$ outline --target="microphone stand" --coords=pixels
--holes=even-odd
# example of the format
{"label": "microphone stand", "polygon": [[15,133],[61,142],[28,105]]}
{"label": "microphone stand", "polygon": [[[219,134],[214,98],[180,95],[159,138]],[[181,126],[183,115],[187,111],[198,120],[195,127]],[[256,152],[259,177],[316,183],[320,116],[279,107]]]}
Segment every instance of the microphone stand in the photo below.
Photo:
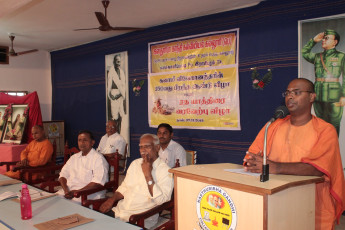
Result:
{"label": "microphone stand", "polygon": [[269,164],[267,164],[267,134],[268,128],[275,120],[273,117],[267,124],[265,128],[264,139],[263,159],[262,172],[262,174],[260,176],[260,181],[263,182],[268,181],[269,179]]}

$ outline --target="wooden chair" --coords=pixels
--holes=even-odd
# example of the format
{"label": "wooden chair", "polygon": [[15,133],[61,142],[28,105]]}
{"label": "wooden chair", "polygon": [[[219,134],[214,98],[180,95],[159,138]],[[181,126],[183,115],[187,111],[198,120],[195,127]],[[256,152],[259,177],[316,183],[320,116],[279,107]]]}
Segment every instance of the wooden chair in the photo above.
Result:
{"label": "wooden chair", "polygon": [[193,165],[197,163],[197,151],[190,150],[186,150],[186,161],[187,165]]}
{"label": "wooden chair", "polygon": [[[114,168],[114,175],[113,179],[106,182],[104,186],[100,186],[96,188],[82,191],[80,192],[76,192],[73,194],[75,198],[77,198],[81,197],[81,204],[84,206],[89,207],[87,206],[86,206],[88,199],[87,201],[87,196],[94,193],[104,190],[116,190],[118,186],[119,180],[119,169],[118,171],[119,163],[119,154],[118,152],[105,156],[105,157],[110,167],[109,171],[112,168]],[[50,181],[43,183],[42,183],[40,188],[51,193],[55,192],[55,188],[59,186],[60,186],[60,182],[56,180],[54,181]],[[48,190],[46,189],[48,186]]]}
{"label": "wooden chair", "polygon": [[[155,228],[155,230],[174,230],[175,228],[175,220],[174,199],[174,193],[173,191],[171,198],[171,200],[164,203],[145,212],[137,214],[132,215],[129,219],[129,223],[134,224],[145,229],[144,224],[145,219],[156,214],[162,215],[163,211],[167,211],[170,212],[170,216],[169,220],[158,227]],[[179,165],[179,159],[177,159],[175,163],[175,168],[180,166]]]}
{"label": "wooden chair", "polygon": [[143,229],[147,229],[144,226],[144,222],[147,218],[157,214],[160,214],[160,216],[163,211],[168,211],[172,214],[168,221],[157,227],[154,229],[156,230],[160,229],[169,230],[169,229],[174,230],[175,221],[174,208],[174,194],[173,192],[171,200],[164,203],[145,212],[144,212],[137,214],[131,215],[129,219],[129,223],[136,225],[143,228]]}
{"label": "wooden chair", "polygon": [[[52,153],[51,161],[46,164],[47,165],[33,167],[31,166],[22,166],[16,167],[15,165],[20,161],[12,162],[2,162],[1,161],[0,166],[5,165],[6,165],[6,170],[8,171],[12,168],[13,171],[20,171],[20,180],[27,184],[34,186],[37,184],[47,181],[52,179],[52,177],[55,173],[56,168],[56,143],[54,139],[53,146],[53,155]],[[33,175],[36,174],[40,174],[38,173],[42,174],[37,178],[33,179]]]}
{"label": "wooden chair", "polygon": [[[56,192],[55,189],[56,187],[60,185],[60,184],[57,180],[58,176],[59,178],[59,173],[64,165],[73,154],[80,152],[76,147],[69,148],[68,144],[67,140],[65,143],[64,150],[64,160],[63,164],[57,165],[51,168],[55,170],[54,173],[54,175],[49,179],[51,180],[47,180],[41,183],[40,188],[41,189],[48,192],[52,193]],[[49,169],[45,169],[42,171],[46,172],[50,170],[50,168]]]}
{"label": "wooden chair", "polygon": [[87,191],[80,192],[76,192],[74,195],[74,197],[82,197],[82,205],[86,207],[89,207],[84,204],[86,201],[87,203],[87,195],[89,195],[96,192],[104,190],[109,190],[113,191],[117,189],[119,185],[119,155],[118,151],[109,156],[105,156],[106,159],[109,165],[109,172],[113,167],[114,173],[114,175],[112,179],[110,177],[109,180],[102,188],[98,188]]}
{"label": "wooden chair", "polygon": [[74,154],[80,152],[78,148],[74,147],[70,148],[69,147],[67,140],[65,143],[64,152],[64,163],[62,164],[65,164],[70,157]]}
{"label": "wooden chair", "polygon": [[[144,224],[145,219],[156,214],[161,214],[164,210],[171,212],[171,216],[168,221],[159,226],[160,227],[155,228],[155,230],[174,230],[175,221],[174,204],[174,191],[172,194],[171,200],[144,212],[137,214],[131,215],[129,219],[129,223],[136,225],[145,229]],[[88,207],[92,206],[94,211],[99,211],[101,204],[105,202],[108,198],[102,198],[104,199],[92,200],[88,200],[84,202],[83,201],[83,206]],[[117,203],[116,201],[113,206],[114,208],[117,204]],[[115,192],[116,190],[117,189],[112,190]]]}
{"label": "wooden chair", "polygon": [[122,157],[122,154],[119,160],[119,173],[120,175],[124,175],[126,171],[126,168],[128,155],[129,151],[128,153],[128,144],[126,144],[125,151],[124,155]]}

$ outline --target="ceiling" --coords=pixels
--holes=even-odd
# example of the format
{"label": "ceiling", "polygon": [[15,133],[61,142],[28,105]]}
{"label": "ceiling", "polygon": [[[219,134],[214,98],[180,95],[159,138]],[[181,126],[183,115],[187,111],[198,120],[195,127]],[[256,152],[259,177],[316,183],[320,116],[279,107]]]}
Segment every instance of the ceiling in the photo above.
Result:
{"label": "ceiling", "polygon": [[[74,31],[74,29],[87,28],[96,28],[100,26],[94,12],[97,11],[105,13],[101,0],[0,0],[0,46],[10,46],[9,33],[15,34],[14,48],[23,49],[37,49],[51,51],[75,46],[119,35],[131,31],[110,31],[104,32],[97,30]],[[111,0],[107,12],[107,17],[111,26],[116,27],[134,27],[147,28],[172,22],[246,7],[258,4],[261,0],[176,0],[172,1],[164,0]]]}

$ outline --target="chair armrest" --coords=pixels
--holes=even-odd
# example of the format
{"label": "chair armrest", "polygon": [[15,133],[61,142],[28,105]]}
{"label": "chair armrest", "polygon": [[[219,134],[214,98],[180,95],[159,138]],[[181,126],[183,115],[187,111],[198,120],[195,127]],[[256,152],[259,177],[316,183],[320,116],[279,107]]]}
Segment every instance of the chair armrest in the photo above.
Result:
{"label": "chair armrest", "polygon": [[[82,206],[90,208],[91,204],[92,205],[92,209],[99,212],[99,210],[100,206],[109,198],[101,198],[103,199],[90,200],[86,200],[82,201]],[[117,205],[118,201],[116,201],[113,205],[114,208]]]}
{"label": "chair armrest", "polygon": [[113,191],[117,191],[116,190],[118,187],[118,183],[114,181],[109,181],[105,183],[104,188],[105,189],[109,190],[107,189],[112,189]]}
{"label": "chair armrest", "polygon": [[6,171],[10,171],[10,166],[16,165],[19,161],[13,161],[11,162],[0,162],[0,166],[6,166]]}
{"label": "chair armrest", "polygon": [[9,162],[0,162],[0,166],[9,165],[15,165],[20,161],[13,161]]}
{"label": "chair armrest", "polygon": [[21,172],[34,173],[40,173],[49,171],[53,171],[62,169],[63,165],[45,165],[43,166],[39,166],[35,167],[27,166],[16,167],[17,170],[20,169],[23,171]]}
{"label": "chair armrest", "polygon": [[[129,223],[134,224],[135,224],[140,220],[144,221],[143,220],[158,213],[159,213],[164,210],[172,210],[174,207],[174,203],[173,199],[162,204],[147,211],[137,214],[131,215],[129,219]],[[140,226],[143,227],[145,226]]]}
{"label": "chair armrest", "polygon": [[19,167],[15,167],[11,170],[14,172],[15,172],[22,169],[29,167],[27,166],[17,166]]}
{"label": "chair armrest", "polygon": [[101,185],[95,188],[83,190],[82,191],[78,191],[74,192],[74,197],[79,198],[81,196],[86,196],[100,191],[105,190],[105,187]]}
{"label": "chair armrest", "polygon": [[[23,182],[31,185],[40,183],[48,181],[54,181],[58,176],[59,175],[55,172],[61,170],[62,166],[63,165],[55,165],[55,164],[51,162],[47,164],[46,165],[33,167],[31,166],[25,166],[15,167],[14,171],[20,170],[20,177]],[[50,192],[53,192],[54,188],[54,186],[49,186],[50,190]],[[34,178],[33,174],[39,174],[39,176]]]}
{"label": "chair armrest", "polygon": [[101,198],[103,199],[90,200],[86,200],[82,201],[82,206],[90,208],[91,204],[93,208],[91,209],[98,211],[99,211],[99,206],[100,208],[101,204],[105,202],[108,198]]}
{"label": "chair armrest", "polygon": [[74,192],[74,197],[79,198],[81,196],[85,196],[85,199],[83,200],[86,200],[86,196],[103,190],[110,189],[110,188],[114,190],[118,189],[114,187],[115,183],[114,181],[108,181],[110,182],[106,182],[104,186],[100,186],[92,189],[89,189],[81,191]]}
{"label": "chair armrest", "polygon": [[[40,186],[41,189],[48,192],[52,193],[56,192],[54,190],[54,187],[60,186],[60,182],[58,181],[46,181],[48,182],[43,182]],[[48,190],[44,188],[48,187]]]}

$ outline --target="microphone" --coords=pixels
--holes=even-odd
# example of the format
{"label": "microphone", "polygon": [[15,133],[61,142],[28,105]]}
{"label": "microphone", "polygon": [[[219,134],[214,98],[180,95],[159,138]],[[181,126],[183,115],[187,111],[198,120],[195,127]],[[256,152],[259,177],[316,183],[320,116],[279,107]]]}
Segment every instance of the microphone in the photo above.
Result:
{"label": "microphone", "polygon": [[272,124],[276,119],[281,118],[282,118],[286,117],[289,113],[289,112],[286,106],[280,106],[276,108],[274,115],[271,119],[272,120],[270,120]]}
{"label": "microphone", "polygon": [[286,117],[289,113],[289,112],[286,106],[278,106],[280,107],[276,108],[274,115],[267,124],[265,128],[264,141],[263,158],[262,173],[260,176],[260,181],[263,182],[269,180],[269,164],[267,164],[267,135],[268,127],[277,119]]}

